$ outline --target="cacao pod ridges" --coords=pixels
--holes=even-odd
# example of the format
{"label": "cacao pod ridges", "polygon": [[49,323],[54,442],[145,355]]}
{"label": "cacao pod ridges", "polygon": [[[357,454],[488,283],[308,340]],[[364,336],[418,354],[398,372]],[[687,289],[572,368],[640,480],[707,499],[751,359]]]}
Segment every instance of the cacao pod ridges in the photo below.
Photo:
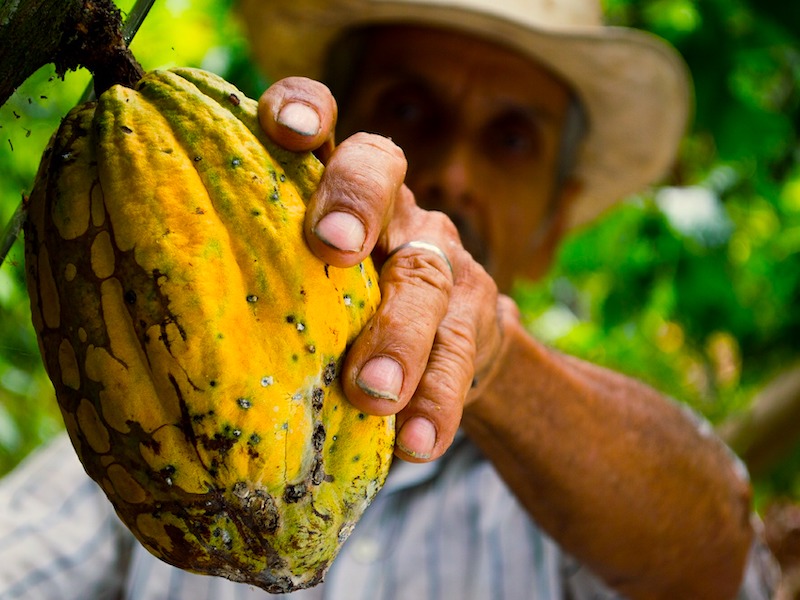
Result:
{"label": "cacao pod ridges", "polygon": [[177,69],[148,72],[134,89],[116,86],[68,114],[46,150],[31,198],[25,234],[27,276],[33,318],[44,362],[55,388],[67,430],[88,474],[98,482],[136,538],[156,556],[181,568],[257,585],[271,592],[286,592],[318,583],[361,514],[382,486],[390,465],[394,441],[394,418],[369,416],[355,410],[344,397],[338,375],[345,350],[373,314],[381,298],[372,261],[345,270],[329,267],[312,255],[303,238],[304,205],[318,184],[323,169],[311,154],[295,155],[274,146],[259,130],[255,102],[218,77],[200,70]]}

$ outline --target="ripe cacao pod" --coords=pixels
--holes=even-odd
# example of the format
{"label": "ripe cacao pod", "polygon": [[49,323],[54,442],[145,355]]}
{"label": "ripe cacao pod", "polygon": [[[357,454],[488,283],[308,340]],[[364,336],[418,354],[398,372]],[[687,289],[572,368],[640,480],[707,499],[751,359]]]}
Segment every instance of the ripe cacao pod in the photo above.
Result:
{"label": "ripe cacao pod", "polygon": [[346,402],[338,376],[344,351],[372,315],[379,301],[377,277],[371,260],[349,270],[330,267],[311,254],[303,239],[305,203],[319,182],[322,167],[311,154],[297,156],[274,146],[260,131],[255,102],[218,77],[200,70],[177,69],[149,72],[133,89],[117,85],[68,114],[46,150],[31,197],[26,235],[26,270],[34,323],[45,365],[54,385],[67,430],[87,473],[101,486],[124,523],[152,554],[180,568],[257,585],[271,592],[286,592],[318,583],[357,520],[384,482],[393,451],[394,419],[364,415]]}

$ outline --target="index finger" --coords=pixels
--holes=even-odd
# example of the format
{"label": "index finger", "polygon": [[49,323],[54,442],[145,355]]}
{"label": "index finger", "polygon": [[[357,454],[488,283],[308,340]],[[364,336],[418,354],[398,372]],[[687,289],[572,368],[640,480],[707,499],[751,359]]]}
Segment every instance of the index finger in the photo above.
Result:
{"label": "index finger", "polygon": [[265,90],[258,102],[258,116],[261,127],[274,142],[285,149],[296,152],[317,151],[321,160],[325,161],[333,148],[334,132],[337,116],[337,105],[329,89],[320,82],[305,77],[290,77],[278,81]]}

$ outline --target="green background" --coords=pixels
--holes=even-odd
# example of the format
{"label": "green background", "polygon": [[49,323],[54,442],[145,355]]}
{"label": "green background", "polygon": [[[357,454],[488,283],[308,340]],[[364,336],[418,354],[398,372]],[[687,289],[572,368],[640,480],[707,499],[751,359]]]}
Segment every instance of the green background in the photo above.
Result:
{"label": "green background", "polygon": [[[516,295],[532,331],[546,343],[638,377],[695,408],[715,424],[746,409],[758,392],[777,375],[796,366],[800,357],[800,150],[800,7],[783,0],[756,1],[728,0],[606,0],[609,22],[645,28],[671,41],[685,57],[695,80],[696,110],[677,165],[665,184],[623,203],[598,224],[569,238],[549,276],[543,282],[518,284]],[[62,428],[51,386],[43,372],[31,325],[24,281],[22,244],[17,242],[0,270],[0,474],[7,472],[32,449]],[[199,66],[221,74],[256,98],[268,83],[252,66],[247,46],[229,0],[158,0],[131,47],[145,69],[175,65]],[[63,115],[79,101],[90,79],[86,72],[73,72],[61,80],[47,67],[30,78],[0,111],[0,225],[5,224],[32,183],[42,150]],[[800,447],[796,447],[756,480],[759,502],[779,494],[800,498]],[[118,2],[123,11],[130,9],[133,1]],[[673,210],[678,197],[685,208]]]}

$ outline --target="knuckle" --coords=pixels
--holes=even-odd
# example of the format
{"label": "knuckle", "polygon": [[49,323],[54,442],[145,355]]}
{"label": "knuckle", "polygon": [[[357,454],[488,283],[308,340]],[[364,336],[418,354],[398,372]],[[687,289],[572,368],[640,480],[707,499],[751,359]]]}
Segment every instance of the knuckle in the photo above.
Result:
{"label": "knuckle", "polygon": [[407,161],[403,150],[388,138],[376,134],[364,132],[358,132],[343,142],[342,146],[346,147],[350,158],[372,166],[393,191],[399,187],[404,180],[407,169]]}
{"label": "knuckle", "polygon": [[498,292],[496,283],[483,266],[475,260],[469,252],[462,247],[459,247],[455,257],[453,259],[458,266],[458,284],[465,285],[479,294],[485,299],[496,297]]}
{"label": "knuckle", "polygon": [[476,263],[474,269],[478,274],[475,278],[478,286],[483,292],[485,298],[491,301],[492,306],[496,305],[496,301],[499,292],[495,281],[482,266],[481,266]]}
{"label": "knuckle", "polygon": [[450,372],[466,373],[474,363],[476,354],[475,323],[463,317],[456,316],[443,323],[437,335],[437,345],[445,361],[451,365]]}
{"label": "knuckle", "polygon": [[415,286],[425,288],[433,288],[441,292],[438,296],[443,300],[449,296],[453,286],[453,282],[449,267],[442,258],[431,252],[409,248],[405,248],[393,255],[391,261],[391,268],[386,272],[390,280],[402,281]]}
{"label": "knuckle", "polygon": [[385,152],[381,144],[374,144],[372,140],[361,137],[372,135],[359,133],[345,140],[337,149],[328,166],[329,171],[340,173],[347,173],[347,177],[342,178],[343,190],[351,199],[359,198],[372,201],[390,198],[402,183],[405,172],[405,157],[391,152]]}
{"label": "knuckle", "polygon": [[318,207],[325,213],[333,206],[348,207],[356,214],[361,216],[363,220],[370,221],[369,217],[384,206],[388,198],[387,183],[383,175],[369,163],[359,164],[357,168],[353,168],[354,163],[348,160],[342,155],[336,154],[336,160],[329,163],[324,173],[320,187],[315,196]]}
{"label": "knuckle", "polygon": [[386,171],[380,168],[380,166],[374,162],[366,162],[363,167],[354,172],[350,181],[353,193],[359,196],[371,199],[382,198],[389,193],[391,187],[393,187]]}
{"label": "knuckle", "polygon": [[445,213],[438,211],[427,211],[430,226],[434,228],[445,236],[446,239],[451,240],[458,239],[459,237],[458,231],[452,220]]}
{"label": "knuckle", "polygon": [[274,83],[270,88],[275,94],[283,99],[299,99],[307,101],[319,98],[333,97],[330,91],[326,85],[318,81],[306,77],[296,76],[292,76],[280,80]]}
{"label": "knuckle", "polygon": [[338,193],[341,201],[347,202],[348,205],[358,206],[363,203],[370,205],[382,198],[385,193],[385,185],[381,178],[381,174],[367,164],[361,167],[348,173],[347,177],[339,180]]}
{"label": "knuckle", "polygon": [[382,331],[395,332],[392,343],[401,346],[409,346],[402,349],[402,354],[419,346],[419,338],[432,337],[427,330],[429,326],[424,312],[417,303],[408,303],[402,306],[398,306],[380,313],[379,317]]}
{"label": "knuckle", "polygon": [[370,151],[377,151],[384,155],[393,161],[405,164],[406,160],[405,154],[402,149],[389,138],[376,133],[362,132],[355,133],[348,139],[349,143],[355,144],[370,149]]}

